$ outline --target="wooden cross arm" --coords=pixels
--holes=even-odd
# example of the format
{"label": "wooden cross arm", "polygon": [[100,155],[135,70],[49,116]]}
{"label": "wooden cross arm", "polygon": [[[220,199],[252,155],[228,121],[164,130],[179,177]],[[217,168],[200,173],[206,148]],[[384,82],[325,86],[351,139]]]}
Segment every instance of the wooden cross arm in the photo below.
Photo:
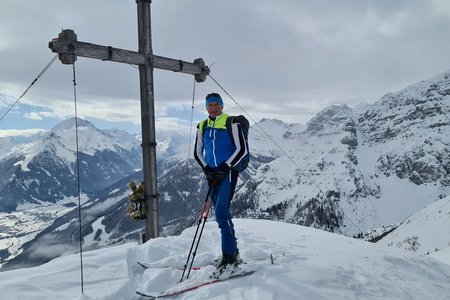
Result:
{"label": "wooden cross arm", "polygon": [[[73,30],[67,29],[61,32],[58,37],[49,42],[49,48],[55,53],[59,53],[59,58],[63,64],[73,64],[76,60],[78,56],[96,59],[106,60],[130,64],[137,65],[145,65],[146,61],[146,55],[142,53],[100,45],[77,41],[77,36]],[[206,80],[206,76],[209,74],[210,70],[205,64],[202,58],[195,59],[193,63],[183,61],[154,55],[151,55],[147,62],[155,68],[174,71],[194,75],[197,82],[202,82]]]}

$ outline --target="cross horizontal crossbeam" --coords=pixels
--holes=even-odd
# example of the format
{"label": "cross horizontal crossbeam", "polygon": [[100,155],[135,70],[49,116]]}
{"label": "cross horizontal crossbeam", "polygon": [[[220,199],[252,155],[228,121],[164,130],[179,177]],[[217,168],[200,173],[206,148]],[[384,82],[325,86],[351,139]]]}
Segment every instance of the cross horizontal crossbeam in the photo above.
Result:
{"label": "cross horizontal crossbeam", "polygon": [[[105,60],[136,65],[145,65],[146,61],[145,54],[133,51],[79,41],[77,40],[77,36],[73,30],[69,29],[64,29],[56,38],[49,42],[49,48],[55,53],[59,53],[59,58],[63,64],[73,64],[77,56]],[[193,63],[155,55],[148,58],[153,68],[162,69],[194,75],[197,82],[202,82],[206,80],[206,76],[209,74],[210,70],[205,64],[202,58],[195,59]]]}

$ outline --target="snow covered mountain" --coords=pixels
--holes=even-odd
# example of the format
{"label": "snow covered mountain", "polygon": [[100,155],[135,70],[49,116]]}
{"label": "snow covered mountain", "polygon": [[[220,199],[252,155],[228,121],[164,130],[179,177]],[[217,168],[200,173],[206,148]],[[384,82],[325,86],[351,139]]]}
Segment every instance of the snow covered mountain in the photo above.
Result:
{"label": "snow covered mountain", "polygon": [[[59,217],[71,212],[78,202],[77,173],[76,164],[75,123],[73,118],[60,123],[51,130],[31,137],[31,141],[13,140],[15,147],[5,156],[0,159],[0,225],[1,229],[0,240],[0,262],[2,263],[23,251],[23,245],[32,240]],[[79,125],[80,175],[81,201],[86,202],[97,193],[126,176],[132,174],[141,167],[141,154],[140,141],[124,131],[111,130],[103,131],[96,128],[86,120],[78,120]]]}
{"label": "snow covered mountain", "polygon": [[[9,212],[17,209],[19,205],[29,203],[38,204],[44,202],[54,203],[69,197],[74,197],[78,194],[76,180],[77,173],[76,166],[75,122],[73,118],[59,124],[37,141],[24,145],[0,160],[0,211]],[[85,120],[79,120],[79,148],[81,188],[82,193],[91,196],[141,167],[140,142],[125,132],[112,134],[107,131],[101,131]]]}
{"label": "snow covered mountain", "polygon": [[[427,299],[442,300],[450,298],[450,253],[434,258],[403,250],[366,242],[319,230],[296,225],[264,220],[239,219],[235,221],[242,258],[248,263],[241,267],[257,271],[253,274],[241,279],[230,280],[199,288],[180,295],[175,299],[240,299],[244,300],[263,299],[297,299],[301,300],[332,299],[403,299],[420,300]],[[212,272],[211,262],[220,252],[220,234],[215,222],[207,222],[194,264],[204,268],[192,272],[190,278],[178,285],[182,272],[176,268],[184,265],[195,228],[191,227],[178,236],[154,239],[140,246],[134,243],[92,251],[84,252],[84,296],[80,292],[80,259],[78,255],[70,255],[58,258],[46,264],[34,268],[0,272],[0,288],[4,299],[41,299],[54,300],[69,299],[90,300],[141,299],[135,294],[136,290],[152,293],[202,283]],[[138,265],[138,260],[152,267],[145,270]],[[274,259],[274,264],[268,259],[271,253]]]}
{"label": "snow covered mountain", "polygon": [[41,138],[45,134],[45,130],[38,129],[30,130],[19,132],[15,132],[11,130],[10,132],[6,131],[0,137],[0,160],[11,153],[15,152],[17,147],[33,142]]}
{"label": "snow covered mountain", "polygon": [[[450,71],[429,80],[410,86],[396,93],[387,94],[378,101],[364,109],[359,108],[354,110],[344,105],[328,107],[309,121],[305,130],[300,132],[280,131],[272,137],[284,148],[287,155],[277,154],[274,144],[258,132],[251,131],[250,148],[256,142],[274,148],[270,161],[258,168],[251,170],[251,176],[237,192],[235,204],[240,209],[234,212],[243,217],[266,217],[347,234],[355,234],[379,227],[397,224],[431,202],[450,194],[450,138],[449,134],[450,123]],[[250,149],[254,155],[261,153],[258,149]],[[262,153],[270,153],[266,148]]]}

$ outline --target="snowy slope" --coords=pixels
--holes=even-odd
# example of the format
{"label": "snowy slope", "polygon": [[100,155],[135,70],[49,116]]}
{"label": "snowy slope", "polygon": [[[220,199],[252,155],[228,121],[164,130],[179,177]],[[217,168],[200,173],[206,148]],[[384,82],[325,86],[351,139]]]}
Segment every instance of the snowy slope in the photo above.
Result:
{"label": "snowy slope", "polygon": [[450,247],[447,248],[436,252],[435,252],[429,255],[429,256],[434,258],[449,265],[450,265]]}
{"label": "snowy slope", "polygon": [[27,130],[20,131],[12,130],[1,130],[0,135],[0,159],[1,159],[9,154],[14,152],[20,146],[24,144],[30,143],[38,139],[44,135],[46,131],[41,129],[31,129]]}
{"label": "snowy slope", "polygon": [[281,156],[282,152],[266,135],[270,136],[284,151],[297,147],[292,143],[292,139],[305,130],[306,126],[301,124],[287,124],[279,120],[273,119],[262,119],[262,120],[252,125],[249,131],[249,145],[251,149],[251,154],[255,156],[265,156],[270,157],[273,159]]}
{"label": "snowy slope", "polygon": [[393,246],[414,251],[420,254],[432,253],[445,248],[450,248],[450,196],[436,201],[412,215],[393,231],[378,242],[379,244]]}
{"label": "snowy slope", "polygon": [[[247,262],[246,268],[256,268],[256,273],[248,277],[207,286],[185,294],[175,299],[334,299],[450,299],[450,266],[438,260],[406,251],[369,243],[301,226],[271,221],[237,219],[236,226],[242,256]],[[79,282],[79,256],[72,255],[59,258],[39,267],[5,272],[0,272],[0,288],[4,299],[139,299],[135,294],[136,289],[156,292],[175,286],[182,273],[174,268],[184,264],[195,228],[189,228],[178,237],[158,238],[140,246],[130,244],[84,253],[85,296],[81,296]],[[210,267],[206,266],[220,252],[219,231],[216,224],[208,222],[200,245],[195,264],[205,266],[202,270],[192,271],[190,281],[195,282],[207,277]],[[136,264],[137,260],[145,261],[154,267],[145,271]],[[272,252],[276,265],[271,265],[268,257]]]}

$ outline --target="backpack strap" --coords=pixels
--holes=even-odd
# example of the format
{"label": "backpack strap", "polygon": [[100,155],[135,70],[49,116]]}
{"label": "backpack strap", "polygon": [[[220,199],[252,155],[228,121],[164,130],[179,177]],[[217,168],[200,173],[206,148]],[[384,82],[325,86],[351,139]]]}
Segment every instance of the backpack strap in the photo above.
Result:
{"label": "backpack strap", "polygon": [[204,139],[204,137],[207,125],[207,119],[206,119],[202,121],[201,121],[198,126],[198,128],[199,128],[202,135],[203,141]]}
{"label": "backpack strap", "polygon": [[[241,157],[238,162],[233,165],[235,166],[230,168],[232,169],[241,172],[247,168],[249,160],[248,143],[247,145],[248,133],[248,122],[246,118],[241,115],[237,116],[229,116],[226,121],[226,128],[233,145],[237,148],[233,135],[232,126],[234,123],[239,124],[240,130],[244,137],[244,141],[245,145],[241,144],[240,146],[241,150],[237,155]],[[247,149],[247,154],[244,155],[246,147]],[[242,142],[240,136],[238,143]],[[234,157],[232,163],[237,159]],[[242,147],[245,147],[243,150]]]}
{"label": "backpack strap", "polygon": [[232,116],[228,116],[227,120],[226,121],[226,128],[231,140],[233,144],[235,144],[234,141],[232,131],[232,127],[231,127],[233,123],[234,117]]}
{"label": "backpack strap", "polygon": [[233,122],[233,118],[235,117],[231,116],[228,116],[227,120],[226,121],[226,127],[229,128],[230,128]]}
{"label": "backpack strap", "polygon": [[207,119],[202,121],[201,122],[199,127],[203,135],[207,126]]}

